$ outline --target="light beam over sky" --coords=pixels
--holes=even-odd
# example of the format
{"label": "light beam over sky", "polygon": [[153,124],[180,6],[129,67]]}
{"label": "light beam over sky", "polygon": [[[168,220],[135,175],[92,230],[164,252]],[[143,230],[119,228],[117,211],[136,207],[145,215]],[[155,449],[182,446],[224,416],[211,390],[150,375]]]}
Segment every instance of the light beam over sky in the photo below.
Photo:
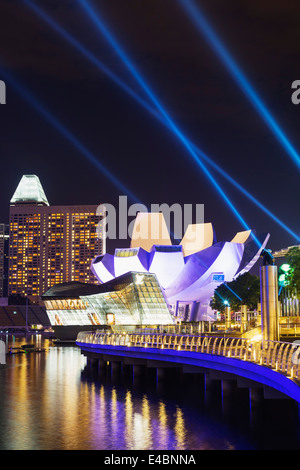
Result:
{"label": "light beam over sky", "polygon": [[[250,230],[249,226],[227,196],[223,190],[202,162],[197,156],[191,145],[154,94],[149,86],[137,71],[130,59],[117,42],[111,33],[100,18],[99,13],[96,14],[89,4],[85,0],[81,0],[80,3],[90,19],[92,20],[102,34],[111,45],[112,46],[131,73],[162,115],[167,122],[169,128],[186,148],[193,159],[202,170],[206,176],[221,196],[228,207],[246,230]],[[260,243],[255,236],[254,234],[253,237],[259,247]]]}
{"label": "light beam over sky", "polygon": [[130,198],[134,202],[139,202],[137,197],[111,172],[101,163],[99,159],[92,154],[72,133],[72,132],[63,125],[41,102],[14,77],[1,66],[0,68],[1,76],[5,78],[6,82],[11,85],[22,98],[27,102],[47,121],[61,134],[81,153],[107,178],[120,190]]}
{"label": "light beam over sky", "polygon": [[241,301],[242,301],[242,298],[227,285],[227,283],[222,284],[230,291]]}
{"label": "light beam over sky", "polygon": [[198,30],[203,34],[206,40],[213,49],[228,71],[239,86],[245,95],[267,125],[275,137],[280,143],[288,155],[296,165],[299,170],[300,168],[300,158],[298,153],[274,118],[268,110],[266,106],[240,68],[221,40],[206,19],[198,7],[196,7],[192,0],[177,0],[188,15],[191,21],[196,25]]}
{"label": "light beam over sky", "polygon": [[[23,0],[24,3],[36,14],[69,43],[78,50],[81,54],[98,68],[102,72],[106,75],[118,86],[127,93],[153,116],[166,126],[169,127],[168,122],[153,108],[131,88],[127,85],[118,77],[92,53],[70,34],[45,12],[32,2],[29,0]],[[205,160],[210,165],[245,196],[284,230],[292,236],[294,240],[300,242],[300,237],[282,221],[259,201],[254,196],[235,180],[224,170],[211,159],[198,147],[190,142],[190,144],[199,157]]]}

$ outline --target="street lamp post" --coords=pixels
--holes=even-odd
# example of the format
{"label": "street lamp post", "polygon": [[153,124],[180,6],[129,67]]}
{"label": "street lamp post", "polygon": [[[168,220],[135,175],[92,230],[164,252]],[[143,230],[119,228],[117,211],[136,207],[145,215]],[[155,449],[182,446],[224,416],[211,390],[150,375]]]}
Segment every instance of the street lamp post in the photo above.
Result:
{"label": "street lamp post", "polygon": [[263,265],[260,269],[260,284],[261,300],[262,322],[262,332],[263,340],[278,341],[279,339],[279,329],[278,306],[278,281],[277,266],[274,265],[274,260],[267,255],[264,259]]}

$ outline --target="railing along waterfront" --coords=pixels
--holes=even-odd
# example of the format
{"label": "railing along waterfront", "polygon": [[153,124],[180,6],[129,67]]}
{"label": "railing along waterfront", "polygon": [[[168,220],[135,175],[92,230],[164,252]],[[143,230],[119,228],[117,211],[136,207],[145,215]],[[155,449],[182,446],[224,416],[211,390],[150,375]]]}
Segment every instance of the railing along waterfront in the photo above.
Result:
{"label": "railing along waterfront", "polygon": [[300,380],[300,344],[275,341],[258,340],[239,338],[192,335],[165,334],[159,333],[148,334],[125,333],[117,333],[87,332],[82,332],[78,333],[77,344],[81,343],[95,345],[104,345],[146,348],[153,348],[182,351],[187,351],[205,354],[211,354],[251,362],[274,370],[284,374],[288,377],[296,380]]}

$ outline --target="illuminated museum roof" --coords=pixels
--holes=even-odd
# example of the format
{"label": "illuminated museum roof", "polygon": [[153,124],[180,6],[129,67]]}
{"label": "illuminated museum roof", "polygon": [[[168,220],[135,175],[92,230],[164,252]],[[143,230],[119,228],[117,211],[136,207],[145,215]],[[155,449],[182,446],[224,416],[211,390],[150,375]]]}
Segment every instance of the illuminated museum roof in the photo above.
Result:
{"label": "illuminated museum roof", "polygon": [[[56,284],[47,290],[42,296],[43,300],[54,298],[78,298],[82,295],[88,295],[95,294],[102,291],[103,293],[103,285],[98,285],[86,283],[77,282],[73,281],[75,282],[71,282]],[[99,286],[101,288],[99,291]]]}
{"label": "illuminated museum roof", "polygon": [[[193,302],[208,303],[216,288],[222,283],[231,281],[240,275],[250,270],[259,258],[261,251],[266,245],[270,234],[254,235],[251,230],[239,232],[229,241],[223,241],[215,242],[214,230],[211,223],[195,224],[189,225],[179,245],[172,245],[170,238],[166,233],[166,227],[162,213],[144,213],[137,216],[133,230],[131,245],[128,249],[116,249],[114,255],[106,254],[93,260],[91,266],[92,271],[99,281],[105,283],[112,280],[116,277],[132,271],[136,271],[155,274],[169,304],[173,305],[177,302]],[[153,239],[150,234],[154,234]]]}
{"label": "illuminated museum roof", "polygon": [[108,325],[108,317],[113,317],[115,325],[144,325],[173,324],[173,318],[169,310],[163,291],[154,274],[148,273],[130,272],[101,285],[88,284],[73,282],[55,285],[43,294],[42,298],[45,304],[50,321],[52,326],[63,325]]}

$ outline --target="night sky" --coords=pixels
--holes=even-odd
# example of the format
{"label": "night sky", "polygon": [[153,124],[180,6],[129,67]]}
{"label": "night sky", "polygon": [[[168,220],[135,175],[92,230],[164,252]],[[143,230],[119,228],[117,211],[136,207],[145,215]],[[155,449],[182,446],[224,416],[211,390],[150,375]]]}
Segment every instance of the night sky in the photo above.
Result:
{"label": "night sky", "polygon": [[[205,222],[213,222],[218,241],[232,239],[236,232],[244,229],[182,145],[174,135],[55,32],[21,0],[0,0],[0,78],[6,82],[7,104],[0,106],[1,142],[0,222],[8,222],[9,202],[23,173],[38,175],[51,205],[116,203],[123,192],[31,106],[16,90],[6,73],[33,94],[92,154],[148,207],[153,203],[205,204]],[[177,0],[90,0],[127,54],[182,132],[290,228],[300,236],[299,205],[300,201],[299,170],[244,95],[204,38],[187,16]],[[291,83],[300,78],[300,4],[298,0],[194,0],[207,18],[296,149],[300,153],[300,107],[291,102]],[[84,12],[77,0],[32,0],[140,95],[148,99],[115,52]],[[213,170],[207,166],[251,229],[271,234],[268,247],[273,250],[299,243]]]}

